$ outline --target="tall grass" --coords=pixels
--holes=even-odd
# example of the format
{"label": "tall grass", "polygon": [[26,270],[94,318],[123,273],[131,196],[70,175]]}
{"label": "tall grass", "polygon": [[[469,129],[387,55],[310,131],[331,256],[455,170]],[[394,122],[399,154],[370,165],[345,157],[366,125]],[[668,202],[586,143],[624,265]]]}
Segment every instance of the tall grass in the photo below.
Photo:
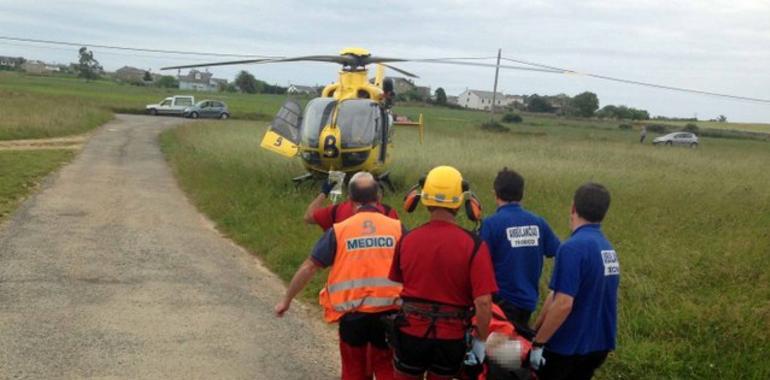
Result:
{"label": "tall grass", "polygon": [[107,110],[95,107],[88,102],[76,97],[41,95],[25,92],[8,91],[0,89],[0,140],[47,138],[78,134],[88,131],[104,123],[112,118],[112,113]]}
{"label": "tall grass", "polygon": [[[607,185],[614,198],[604,229],[619,253],[622,267],[618,350],[600,371],[598,378],[770,378],[770,366],[765,358],[770,342],[770,186],[770,148],[766,142],[704,138],[698,150],[639,146],[636,132],[620,130],[610,124],[527,118],[508,133],[488,134],[476,127],[486,114],[434,108],[404,108],[399,113],[425,112],[428,122],[425,146],[420,146],[413,131],[398,130],[395,139],[395,160],[392,177],[402,192],[435,164],[450,164],[459,168],[475,189],[489,212],[494,211],[491,184],[497,170],[506,165],[519,171],[526,177],[525,206],[546,217],[561,237],[568,237],[568,214],[572,192],[580,184],[591,179]],[[301,164],[272,155],[258,147],[266,123],[231,122],[190,125],[165,133],[160,140],[181,184],[201,210],[212,218],[221,230],[258,255],[283,278],[288,280],[298,264],[307,256],[320,231],[301,222],[304,208],[317,192],[315,186],[294,187],[289,178],[302,172]],[[412,228],[427,218],[424,210],[403,217]],[[398,207],[402,193],[386,195],[386,202]],[[319,276],[304,296],[312,297],[324,276]],[[543,277],[543,288],[550,275],[550,263]]]}

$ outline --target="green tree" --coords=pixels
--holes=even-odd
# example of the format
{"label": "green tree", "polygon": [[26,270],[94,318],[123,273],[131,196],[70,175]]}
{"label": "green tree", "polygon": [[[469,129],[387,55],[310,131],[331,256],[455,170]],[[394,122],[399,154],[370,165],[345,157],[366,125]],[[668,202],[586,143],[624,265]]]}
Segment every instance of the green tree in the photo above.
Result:
{"label": "green tree", "polygon": [[527,100],[527,110],[531,112],[538,112],[543,113],[552,112],[553,108],[549,102],[544,98],[536,94],[532,94],[534,95],[529,96]]}
{"label": "green tree", "polygon": [[447,96],[445,91],[442,87],[438,87],[435,91],[434,96],[435,94],[435,100],[436,104],[441,105],[446,105],[447,103]]}
{"label": "green tree", "polygon": [[99,63],[94,57],[93,52],[88,50],[86,47],[81,47],[79,50],[78,77],[83,78],[89,81],[93,79],[98,79],[100,74],[103,70],[102,66]]}
{"label": "green tree", "polygon": [[146,71],[144,72],[143,81],[148,82],[152,82],[153,80],[152,76],[149,71]]}
{"label": "green tree", "polygon": [[258,92],[258,82],[256,78],[251,74],[243,69],[237,76],[235,80],[235,84],[239,87],[242,92],[253,94]]}
{"label": "green tree", "polygon": [[577,116],[588,117],[592,117],[599,107],[599,100],[596,94],[591,92],[584,92],[573,97],[570,103],[571,107],[574,111]]}
{"label": "green tree", "polygon": [[716,120],[721,123],[727,122],[727,119],[725,115],[719,115],[718,119]]}
{"label": "green tree", "polygon": [[168,88],[178,88],[179,86],[177,79],[172,76],[169,75],[165,75],[160,77],[156,83],[157,87]]}

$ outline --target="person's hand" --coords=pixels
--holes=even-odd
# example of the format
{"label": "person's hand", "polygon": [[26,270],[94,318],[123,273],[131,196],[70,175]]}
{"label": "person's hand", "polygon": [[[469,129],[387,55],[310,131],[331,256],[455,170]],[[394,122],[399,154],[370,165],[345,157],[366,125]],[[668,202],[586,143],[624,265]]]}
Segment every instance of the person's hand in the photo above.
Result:
{"label": "person's hand", "polygon": [[530,367],[535,370],[539,370],[546,364],[546,360],[543,356],[543,347],[533,347],[530,352]]}
{"label": "person's hand", "polygon": [[326,180],[328,181],[323,181],[321,188],[321,193],[328,197],[332,189],[333,189],[337,182],[335,181],[330,181]]}
{"label": "person's hand", "polygon": [[280,318],[284,316],[285,312],[289,310],[291,302],[291,300],[282,299],[280,302],[275,305],[274,309],[276,317]]}
{"label": "person's hand", "polygon": [[485,352],[486,346],[484,342],[474,337],[472,343],[471,349],[467,352],[464,360],[464,364],[471,366],[479,365],[483,363],[485,358]]}

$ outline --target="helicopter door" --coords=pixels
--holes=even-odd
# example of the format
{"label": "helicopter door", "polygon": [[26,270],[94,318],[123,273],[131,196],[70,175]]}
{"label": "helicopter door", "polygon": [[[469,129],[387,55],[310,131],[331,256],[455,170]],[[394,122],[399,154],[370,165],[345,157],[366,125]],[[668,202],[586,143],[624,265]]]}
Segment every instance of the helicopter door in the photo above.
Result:
{"label": "helicopter door", "polygon": [[295,100],[287,100],[283,105],[272,122],[261,143],[261,147],[282,155],[288,157],[293,157],[297,155],[298,151],[298,145],[300,141],[300,127],[302,116],[302,108]]}

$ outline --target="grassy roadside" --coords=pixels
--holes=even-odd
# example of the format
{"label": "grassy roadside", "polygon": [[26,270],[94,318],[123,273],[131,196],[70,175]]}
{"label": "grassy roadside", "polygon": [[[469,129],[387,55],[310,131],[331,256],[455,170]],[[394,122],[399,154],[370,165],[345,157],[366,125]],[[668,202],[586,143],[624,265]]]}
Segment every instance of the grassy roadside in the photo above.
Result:
{"label": "grassy roadside", "polygon": [[18,205],[37,185],[42,178],[68,161],[74,156],[75,152],[68,150],[44,150],[12,151],[0,151],[0,222],[7,218]]}
{"label": "grassy roadside", "polygon": [[[489,212],[492,204],[491,182],[496,170],[506,165],[521,171],[527,180],[526,206],[548,218],[561,238],[568,236],[567,214],[573,189],[586,180],[602,181],[613,193],[613,204],[605,229],[619,253],[622,264],[619,349],[596,377],[605,378],[770,378],[770,365],[764,358],[770,345],[770,244],[770,177],[766,175],[770,154],[767,142],[705,138],[698,150],[656,148],[638,145],[635,131],[623,131],[612,125],[530,119],[506,134],[488,134],[473,127],[480,113],[426,108],[401,108],[399,113],[425,112],[428,122],[425,146],[418,145],[414,131],[399,130],[395,139],[396,158],[392,177],[401,192],[432,166],[439,164],[456,165],[472,183]],[[287,281],[321,232],[300,222],[304,208],[316,192],[315,187],[294,188],[288,178],[303,171],[298,162],[285,160],[258,148],[266,123],[232,121],[225,123],[198,123],[168,131],[161,136],[162,147],[181,185],[195,203],[227,235],[262,258],[266,265]],[[404,217],[407,226],[415,227],[425,218],[424,210]],[[318,276],[304,296],[311,297],[319,289],[323,276]],[[386,195],[389,204],[399,206],[401,193]],[[550,275],[550,264],[543,275],[543,284]]]}
{"label": "grassy roadside", "polygon": [[32,139],[58,137],[81,134],[91,130],[107,122],[113,117],[110,111],[96,107],[76,97],[44,95],[37,95],[27,92],[8,91],[0,88],[0,107],[3,111],[0,120],[0,140]]}
{"label": "grassy roadside", "polygon": [[184,94],[194,95],[196,100],[213,99],[223,100],[227,103],[234,118],[254,120],[270,118],[285,100],[286,96],[258,94],[223,93],[215,92],[211,93],[136,86],[125,84],[121,84],[106,80],[87,82],[76,78],[61,76],[40,76],[24,75],[13,72],[0,72],[0,90],[12,92],[29,94],[37,98],[77,99],[85,105],[110,112],[121,113],[144,113],[146,104],[156,103],[169,96]]}

